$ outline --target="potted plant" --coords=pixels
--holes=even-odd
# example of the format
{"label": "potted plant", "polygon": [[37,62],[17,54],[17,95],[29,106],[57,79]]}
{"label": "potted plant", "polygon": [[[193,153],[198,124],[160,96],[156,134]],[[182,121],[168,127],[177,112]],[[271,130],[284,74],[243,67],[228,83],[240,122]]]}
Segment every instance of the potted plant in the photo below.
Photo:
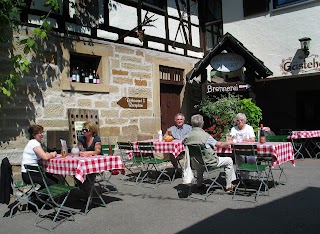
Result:
{"label": "potted plant", "polygon": [[239,95],[228,94],[227,96],[223,96],[220,98],[210,98],[202,100],[198,106],[199,110],[204,116],[208,118],[210,122],[209,127],[205,129],[208,133],[212,135],[216,140],[225,140],[226,136],[230,131],[234,124],[233,121],[237,113],[244,113],[247,117],[247,123],[253,127],[257,132],[262,116],[262,110],[254,103],[253,103],[251,98],[241,99]]}

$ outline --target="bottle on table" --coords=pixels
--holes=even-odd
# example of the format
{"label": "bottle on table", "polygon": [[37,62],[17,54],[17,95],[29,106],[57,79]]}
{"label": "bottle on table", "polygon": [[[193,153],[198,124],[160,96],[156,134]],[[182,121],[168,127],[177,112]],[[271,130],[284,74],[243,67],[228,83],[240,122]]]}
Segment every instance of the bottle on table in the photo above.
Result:
{"label": "bottle on table", "polygon": [[259,143],[263,144],[264,143],[266,142],[265,130],[264,132],[263,128],[263,124],[261,124],[259,131]]}

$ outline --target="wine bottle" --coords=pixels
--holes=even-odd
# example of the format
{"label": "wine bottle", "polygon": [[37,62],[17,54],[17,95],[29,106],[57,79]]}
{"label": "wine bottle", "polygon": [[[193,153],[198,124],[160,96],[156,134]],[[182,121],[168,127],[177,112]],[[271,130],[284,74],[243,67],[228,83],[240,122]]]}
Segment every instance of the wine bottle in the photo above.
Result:
{"label": "wine bottle", "polygon": [[100,84],[100,78],[98,74],[98,70],[96,73],[96,84]]}
{"label": "wine bottle", "polygon": [[74,82],[80,82],[80,78],[81,74],[80,73],[79,68],[78,66],[75,72],[76,76]]}
{"label": "wine bottle", "polygon": [[262,144],[266,142],[265,130],[264,132],[263,128],[263,124],[261,124],[260,129],[259,140],[260,144]]}
{"label": "wine bottle", "polygon": [[93,75],[92,73],[93,79],[93,83],[96,84],[97,82],[97,81],[96,77],[97,79],[95,70],[93,70]]}

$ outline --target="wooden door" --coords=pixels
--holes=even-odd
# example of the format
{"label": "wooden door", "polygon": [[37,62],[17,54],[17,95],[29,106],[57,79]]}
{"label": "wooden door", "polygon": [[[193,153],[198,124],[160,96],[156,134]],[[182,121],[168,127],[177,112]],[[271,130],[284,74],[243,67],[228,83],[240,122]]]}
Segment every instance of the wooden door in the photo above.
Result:
{"label": "wooden door", "polygon": [[161,127],[163,134],[165,133],[168,128],[175,124],[174,117],[176,114],[180,112],[180,98],[181,86],[176,85],[162,84],[160,86],[160,97],[161,117]]}

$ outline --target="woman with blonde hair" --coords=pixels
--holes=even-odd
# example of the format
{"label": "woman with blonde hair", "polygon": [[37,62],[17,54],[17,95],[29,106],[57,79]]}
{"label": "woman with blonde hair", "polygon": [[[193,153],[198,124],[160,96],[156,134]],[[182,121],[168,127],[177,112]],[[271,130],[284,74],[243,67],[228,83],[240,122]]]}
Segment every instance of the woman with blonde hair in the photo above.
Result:
{"label": "woman with blonde hair", "polygon": [[78,138],[78,146],[80,149],[80,156],[86,157],[94,155],[102,155],[101,144],[101,139],[98,135],[98,128],[97,124],[93,121],[88,121],[83,124],[83,130],[82,128],[83,135]]}

